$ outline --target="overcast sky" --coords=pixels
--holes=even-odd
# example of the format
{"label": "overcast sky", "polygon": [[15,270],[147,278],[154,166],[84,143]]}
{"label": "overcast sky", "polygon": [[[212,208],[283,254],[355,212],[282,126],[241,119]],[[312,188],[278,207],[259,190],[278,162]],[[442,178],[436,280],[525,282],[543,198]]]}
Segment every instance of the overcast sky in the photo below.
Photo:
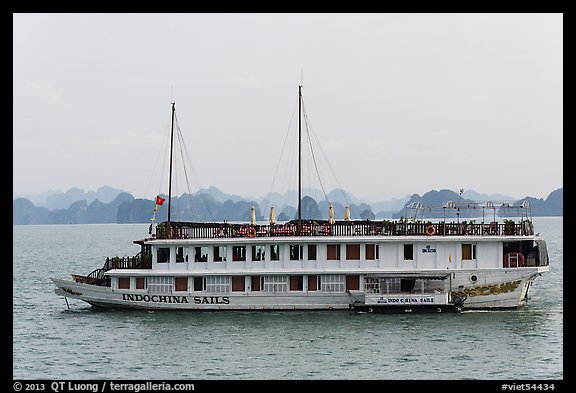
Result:
{"label": "overcast sky", "polygon": [[201,187],[215,186],[229,194],[259,197],[271,191],[284,192],[278,163],[292,163],[283,147],[297,109],[298,85],[302,83],[304,105],[313,137],[321,150],[314,150],[328,192],[339,185],[356,197],[373,201],[441,189],[470,189],[489,194],[499,193],[518,198],[529,196],[542,198],[563,185],[563,14],[524,14],[157,14],[13,14],[13,192],[21,195],[78,187],[88,191],[107,185],[131,192],[136,197],[151,199],[159,192],[167,193],[167,175],[160,177],[170,126],[171,101],[175,101],[178,122],[193,168],[187,170]]}

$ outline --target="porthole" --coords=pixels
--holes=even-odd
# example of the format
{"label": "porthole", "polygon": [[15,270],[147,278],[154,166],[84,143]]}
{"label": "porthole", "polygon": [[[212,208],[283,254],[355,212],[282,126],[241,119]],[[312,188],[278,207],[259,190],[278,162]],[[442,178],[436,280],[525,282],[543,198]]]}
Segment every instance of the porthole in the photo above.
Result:
{"label": "porthole", "polygon": [[477,276],[473,274],[473,275],[470,276],[470,280],[472,283],[476,283],[478,279],[478,277]]}

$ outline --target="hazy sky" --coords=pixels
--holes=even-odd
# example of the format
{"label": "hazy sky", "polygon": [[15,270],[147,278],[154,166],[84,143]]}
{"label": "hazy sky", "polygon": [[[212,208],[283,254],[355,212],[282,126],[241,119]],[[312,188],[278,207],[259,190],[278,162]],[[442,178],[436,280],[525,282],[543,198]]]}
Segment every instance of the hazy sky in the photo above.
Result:
{"label": "hazy sky", "polygon": [[558,13],[524,14],[103,14],[13,14],[13,191],[21,195],[79,187],[88,191],[106,185],[129,191],[135,196],[151,199],[159,192],[167,193],[167,176],[160,177],[169,135],[171,102],[175,101],[178,121],[193,168],[188,170],[202,187],[215,186],[227,193],[245,196],[262,196],[270,191],[281,192],[280,163],[291,163],[284,142],[293,124],[300,82],[313,139],[321,148],[314,151],[328,192],[338,185],[357,197],[375,201],[436,189],[473,189],[482,193],[499,193],[519,198],[526,196],[543,197],[563,185],[563,15]]}

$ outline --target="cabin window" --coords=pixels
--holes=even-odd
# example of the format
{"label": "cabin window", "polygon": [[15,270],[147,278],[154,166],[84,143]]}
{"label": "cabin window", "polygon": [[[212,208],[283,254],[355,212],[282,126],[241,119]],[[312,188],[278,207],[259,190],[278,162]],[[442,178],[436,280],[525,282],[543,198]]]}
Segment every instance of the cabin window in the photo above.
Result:
{"label": "cabin window", "polygon": [[146,287],[146,278],[144,277],[137,277],[136,280],[136,289],[145,289]]}
{"label": "cabin window", "polygon": [[176,250],[176,263],[181,263],[185,261],[185,258],[184,247],[177,247]]}
{"label": "cabin window", "polygon": [[340,245],[338,244],[328,244],[327,247],[327,260],[340,260]]}
{"label": "cabin window", "polygon": [[303,287],[303,276],[299,275],[297,276],[290,276],[290,290],[293,291],[302,291]]}
{"label": "cabin window", "polygon": [[188,278],[186,277],[176,277],[175,280],[175,291],[183,292],[187,292],[188,290]]}
{"label": "cabin window", "polygon": [[231,276],[206,276],[205,288],[206,292],[213,293],[227,293],[231,291]]}
{"label": "cabin window", "polygon": [[159,247],[157,250],[157,263],[165,263],[169,262],[170,252],[170,248],[166,247]]}
{"label": "cabin window", "polygon": [[232,279],[232,291],[239,292],[243,292],[245,289],[245,280],[244,276],[233,276]]}
{"label": "cabin window", "polygon": [[320,286],[322,292],[345,292],[345,275],[321,275]]}
{"label": "cabin window", "polygon": [[261,285],[261,277],[259,276],[252,276],[251,279],[251,291],[256,292],[260,291]]}
{"label": "cabin window", "polygon": [[128,277],[119,277],[118,280],[118,289],[130,289],[130,278]]}
{"label": "cabin window", "polygon": [[204,291],[205,289],[205,281],[204,277],[194,277],[193,282],[193,291]]}
{"label": "cabin window", "polygon": [[265,246],[261,245],[255,245],[257,246],[252,246],[252,261],[261,261],[265,260]]}
{"label": "cabin window", "polygon": [[319,286],[318,283],[320,276],[314,275],[309,275],[308,278],[308,291],[317,291]]}
{"label": "cabin window", "polygon": [[152,260],[152,246],[150,245],[143,245],[142,250],[142,257],[143,267],[148,268],[148,270],[151,266]]}
{"label": "cabin window", "polygon": [[234,246],[232,247],[233,255],[233,261],[245,261],[246,259],[246,246]]}
{"label": "cabin window", "polygon": [[162,276],[158,277],[148,277],[147,283],[149,293],[172,293],[173,289],[174,277],[169,277]]}
{"label": "cabin window", "polygon": [[400,288],[401,292],[412,292],[414,288],[415,284],[415,279],[401,279],[400,284]]}
{"label": "cabin window", "polygon": [[195,252],[194,261],[197,262],[207,262],[208,258],[208,247],[206,246],[201,246],[199,247],[195,247]]}
{"label": "cabin window", "polygon": [[441,280],[430,280],[429,284],[425,284],[423,280],[418,280],[420,285],[416,286],[416,279],[410,278],[382,278],[379,283],[380,293],[388,294],[409,293],[414,293],[416,287],[416,291],[423,292],[425,288],[424,287],[428,285],[430,291],[437,288],[440,290],[443,284]]}
{"label": "cabin window", "polygon": [[383,278],[382,280],[381,278],[379,285],[380,289],[380,293],[384,293],[388,294],[393,293],[400,293],[401,284],[401,279],[399,278]]}
{"label": "cabin window", "polygon": [[310,260],[316,260],[317,258],[317,247],[314,243],[314,245],[308,245],[308,255],[307,259]]}
{"label": "cabin window", "polygon": [[536,256],[536,262],[538,266],[547,266],[549,265],[549,261],[546,243],[542,240],[536,240],[536,242],[535,251],[539,253]]}
{"label": "cabin window", "polygon": [[152,246],[148,244],[142,246],[142,255],[147,256],[151,256],[152,254]]}
{"label": "cabin window", "polygon": [[360,244],[347,244],[346,247],[346,259],[349,260],[359,260],[360,258]]}
{"label": "cabin window", "polygon": [[278,261],[280,256],[279,245],[273,244],[274,245],[270,245],[270,259],[273,261]]}
{"label": "cabin window", "polygon": [[222,262],[227,260],[227,250],[226,246],[214,246],[213,250],[214,252],[214,261],[217,262]]}
{"label": "cabin window", "polygon": [[360,279],[359,275],[350,275],[346,276],[346,289],[349,290],[359,290],[360,280]]}
{"label": "cabin window", "polygon": [[366,260],[375,260],[379,259],[379,249],[378,245],[374,244],[366,244],[365,247]]}
{"label": "cabin window", "polygon": [[275,275],[273,276],[263,276],[263,291],[270,292],[288,292],[288,276],[279,276]]}
{"label": "cabin window", "polygon": [[290,260],[301,260],[303,251],[303,246],[301,245],[290,245]]}
{"label": "cabin window", "polygon": [[462,244],[462,259],[465,260],[475,260],[476,258],[476,245],[474,244]]}
{"label": "cabin window", "polygon": [[380,282],[378,278],[372,277],[366,277],[365,282],[365,293],[380,293]]}
{"label": "cabin window", "polygon": [[404,244],[404,260],[413,260],[413,244]]}

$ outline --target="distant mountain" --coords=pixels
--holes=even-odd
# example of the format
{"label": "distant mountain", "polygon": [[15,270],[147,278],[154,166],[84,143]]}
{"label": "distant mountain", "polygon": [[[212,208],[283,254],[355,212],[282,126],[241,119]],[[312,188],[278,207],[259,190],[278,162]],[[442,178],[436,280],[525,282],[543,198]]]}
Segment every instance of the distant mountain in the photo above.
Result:
{"label": "distant mountain", "polygon": [[50,190],[39,193],[29,194],[25,194],[13,193],[13,200],[18,199],[26,199],[33,203],[36,206],[45,206],[47,198],[53,195],[58,194],[62,194],[62,191],[58,190]]}
{"label": "distant mountain", "polygon": [[400,198],[394,198],[388,201],[373,203],[371,205],[376,213],[376,218],[391,218],[393,214],[394,214],[401,210],[410,199],[410,195]]}
{"label": "distant mountain", "polygon": [[13,225],[38,224],[73,224],[96,223],[117,223],[117,216],[118,208],[122,203],[134,199],[129,193],[120,193],[114,200],[109,203],[100,202],[98,199],[89,204],[86,200],[80,200],[73,202],[67,209],[58,209],[50,210],[44,207],[36,207],[28,200],[24,198],[19,198],[13,201]]}
{"label": "distant mountain", "polygon": [[[513,206],[520,206],[524,201],[528,202],[533,216],[563,216],[563,187],[550,193],[546,199],[529,197],[526,197],[520,200],[514,202]],[[501,209],[499,212],[500,216],[508,216],[512,214]]]}
{"label": "distant mountain", "polygon": [[[64,193],[55,194],[49,200],[67,199],[67,202],[59,202],[68,207],[51,209],[43,206],[37,206],[31,201],[25,198],[17,198],[13,200],[13,225],[40,224],[124,223],[149,223],[154,211],[154,200],[136,199],[130,194],[108,187],[103,187],[95,192],[87,192],[73,188]],[[336,219],[343,219],[345,206],[349,202],[351,219],[411,218],[454,217],[458,214],[460,218],[479,216],[488,212],[475,202],[484,198],[503,201],[507,198],[501,194],[489,195],[481,194],[470,191],[461,195],[451,190],[430,191],[421,196],[417,194],[390,201],[388,205],[384,202],[372,205],[363,202],[351,204],[350,200],[359,201],[348,195],[342,199],[337,198],[335,194],[347,195],[340,190],[336,190],[330,198],[334,209]],[[278,221],[285,221],[297,218],[297,208],[290,204],[282,204],[281,194],[267,195],[272,199],[250,200],[243,200],[239,196],[227,195],[213,186],[195,194],[184,194],[172,199],[172,219],[184,221],[250,221],[251,207],[254,206],[257,221],[266,221],[269,216],[270,202],[274,200]],[[513,206],[520,206],[525,201],[529,202],[531,216],[563,216],[563,187],[554,191],[545,199],[529,197],[508,203]],[[302,217],[308,219],[328,219],[329,204],[323,196],[319,200],[307,195],[302,198]],[[167,202],[157,210],[155,220],[159,222],[167,219]],[[449,200],[463,206],[477,206],[477,210],[467,209],[442,208]],[[375,214],[372,206],[390,207],[397,206],[401,201],[405,201],[399,209],[382,210]],[[75,196],[89,196],[93,199],[97,194],[100,198],[90,200],[82,199],[70,202]],[[430,209],[415,209],[419,204],[425,207],[436,206],[435,213]],[[491,213],[506,216],[507,212],[501,209]],[[105,202],[101,199],[109,199],[116,194],[112,200]],[[476,197],[468,198],[463,195]]]}
{"label": "distant mountain", "polygon": [[[400,211],[392,215],[392,218],[396,219],[403,218],[432,218],[455,217],[457,212],[452,209],[447,210],[442,208],[447,202],[452,201],[460,204],[466,201],[473,203],[474,201],[470,200],[466,200],[457,193],[451,190],[444,189],[439,191],[433,190],[426,193],[422,196],[417,194],[413,194]],[[411,207],[417,205],[418,203],[423,207],[428,207],[421,210]],[[434,207],[438,208],[433,211],[428,208]]]}
{"label": "distant mountain", "polygon": [[[444,189],[439,191],[433,190],[428,192],[422,196],[416,194],[412,195],[402,210],[392,215],[394,219],[403,218],[431,218],[454,217],[458,216],[462,218],[482,217],[485,214],[491,213],[502,217],[511,216],[517,216],[521,214],[518,209],[509,209],[501,206],[496,212],[482,207],[486,205],[481,201],[465,198],[453,191]],[[525,213],[534,216],[563,216],[563,187],[552,192],[545,200],[528,197],[515,201],[510,201],[508,205],[519,207],[525,201],[529,202],[530,210]],[[455,208],[445,207],[448,202],[453,202],[460,208]],[[418,203],[420,203],[423,209],[417,209]],[[435,210],[429,209],[429,207],[435,207]]]}
{"label": "distant mountain", "polygon": [[36,207],[30,200],[23,198],[16,198],[13,202],[13,225],[43,224],[48,224],[50,220],[50,215],[51,213],[49,209],[41,207]]}
{"label": "distant mountain", "polygon": [[200,194],[209,195],[215,199],[216,201],[223,202],[230,200],[236,202],[244,200],[241,196],[235,195],[226,194],[216,187],[212,186],[211,186],[207,189],[203,189],[199,190],[196,194]]}
{"label": "distant mountain", "polygon": [[120,194],[126,192],[126,191],[107,186],[103,186],[94,191],[85,191],[76,187],[71,188],[65,192],[57,191],[49,191],[37,194],[27,195],[19,195],[13,199],[24,198],[29,200],[38,207],[45,207],[50,210],[59,209],[68,209],[73,203],[81,200],[85,200],[89,204],[96,200],[98,200],[103,203],[110,203]]}
{"label": "distant mountain", "polygon": [[465,190],[462,194],[463,198],[472,200],[477,202],[494,201],[492,202],[498,201],[502,202],[507,201],[514,201],[516,198],[508,196],[501,194],[482,194],[477,192],[473,190]]}

